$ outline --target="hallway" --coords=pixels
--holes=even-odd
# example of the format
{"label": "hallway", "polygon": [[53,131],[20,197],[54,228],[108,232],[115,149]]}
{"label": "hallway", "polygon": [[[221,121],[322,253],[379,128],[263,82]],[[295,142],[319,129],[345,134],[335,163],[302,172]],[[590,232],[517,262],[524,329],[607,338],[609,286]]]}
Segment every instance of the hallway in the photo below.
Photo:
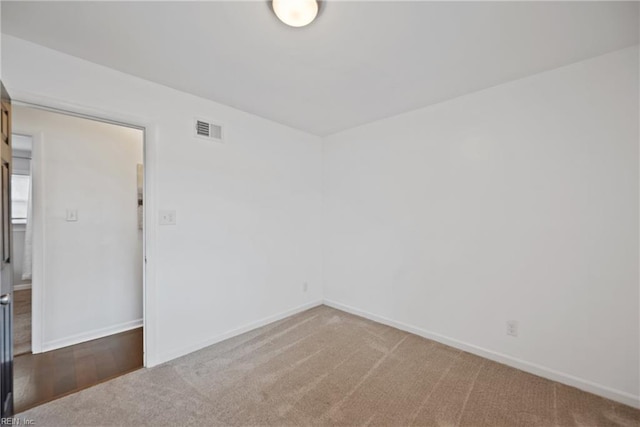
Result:
{"label": "hallway", "polygon": [[32,312],[32,289],[14,290],[14,356],[31,353],[31,330],[32,324],[31,320]]}
{"label": "hallway", "polygon": [[15,412],[19,413],[33,407],[94,385],[143,367],[143,328],[132,330],[41,354],[23,354],[14,358],[14,372]]}

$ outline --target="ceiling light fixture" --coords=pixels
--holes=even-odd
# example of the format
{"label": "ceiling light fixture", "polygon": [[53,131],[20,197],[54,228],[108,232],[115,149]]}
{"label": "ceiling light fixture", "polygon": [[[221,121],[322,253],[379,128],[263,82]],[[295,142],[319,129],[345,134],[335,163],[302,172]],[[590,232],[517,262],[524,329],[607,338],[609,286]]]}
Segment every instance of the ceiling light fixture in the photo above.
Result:
{"label": "ceiling light fixture", "polygon": [[277,17],[284,23],[293,27],[302,27],[308,25],[316,18],[319,8],[318,0],[272,0],[272,8]]}

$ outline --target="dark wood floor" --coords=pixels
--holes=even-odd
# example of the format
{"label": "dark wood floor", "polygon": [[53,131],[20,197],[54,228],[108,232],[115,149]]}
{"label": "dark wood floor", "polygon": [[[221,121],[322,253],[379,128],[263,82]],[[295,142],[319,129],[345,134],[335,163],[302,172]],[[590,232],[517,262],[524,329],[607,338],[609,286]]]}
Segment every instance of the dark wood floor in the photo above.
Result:
{"label": "dark wood floor", "polygon": [[25,289],[23,290],[14,290],[13,297],[13,307],[14,311],[13,326],[14,355],[19,355],[31,352],[32,304],[32,289]]}
{"label": "dark wood floor", "polygon": [[24,354],[16,357],[14,361],[14,406],[17,413],[49,401],[138,369],[143,366],[143,340],[142,327],[130,331],[40,354]]}

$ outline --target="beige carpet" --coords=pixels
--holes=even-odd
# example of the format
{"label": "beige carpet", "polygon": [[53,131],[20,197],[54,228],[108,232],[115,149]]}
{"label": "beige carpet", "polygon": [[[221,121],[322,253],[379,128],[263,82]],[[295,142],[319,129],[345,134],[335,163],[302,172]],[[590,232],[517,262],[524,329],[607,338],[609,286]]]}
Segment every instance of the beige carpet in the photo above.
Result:
{"label": "beige carpet", "polygon": [[41,426],[74,425],[194,425],[203,426],[224,425],[235,426],[368,425],[391,426],[418,425],[461,426],[640,426],[640,411],[410,334],[326,307],[321,306],[151,369],[144,369],[19,414]]}
{"label": "beige carpet", "polygon": [[13,323],[14,337],[14,356],[31,352],[31,326],[32,306],[31,289],[27,289],[25,290],[14,291],[13,296],[14,305],[13,303],[14,315]]}

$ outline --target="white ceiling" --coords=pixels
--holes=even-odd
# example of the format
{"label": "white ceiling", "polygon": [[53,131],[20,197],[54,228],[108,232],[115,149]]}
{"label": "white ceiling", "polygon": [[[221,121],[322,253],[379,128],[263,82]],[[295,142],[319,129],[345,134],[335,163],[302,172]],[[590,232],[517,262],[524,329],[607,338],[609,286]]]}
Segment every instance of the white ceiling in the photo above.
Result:
{"label": "white ceiling", "polygon": [[288,27],[276,20],[266,0],[251,2],[2,2],[2,31],[66,53],[252,113],[321,136],[396,114],[639,43],[638,2],[355,2],[325,1],[318,20],[302,30]]}

